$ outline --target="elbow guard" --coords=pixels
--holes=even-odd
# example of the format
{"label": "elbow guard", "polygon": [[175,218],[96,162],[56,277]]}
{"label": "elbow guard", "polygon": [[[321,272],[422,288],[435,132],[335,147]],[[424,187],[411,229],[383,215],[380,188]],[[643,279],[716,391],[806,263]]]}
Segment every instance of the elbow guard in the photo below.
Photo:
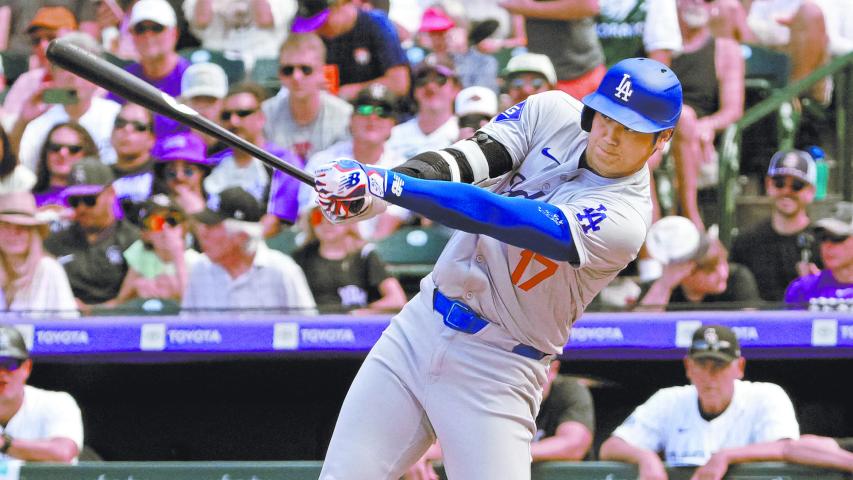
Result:
{"label": "elbow guard", "polygon": [[442,150],[425,152],[417,155],[393,170],[400,173],[418,178],[444,180],[467,183],[476,183],[502,175],[512,169],[512,160],[506,149],[499,143],[484,133],[478,132],[474,137],[457,142],[451,146]]}

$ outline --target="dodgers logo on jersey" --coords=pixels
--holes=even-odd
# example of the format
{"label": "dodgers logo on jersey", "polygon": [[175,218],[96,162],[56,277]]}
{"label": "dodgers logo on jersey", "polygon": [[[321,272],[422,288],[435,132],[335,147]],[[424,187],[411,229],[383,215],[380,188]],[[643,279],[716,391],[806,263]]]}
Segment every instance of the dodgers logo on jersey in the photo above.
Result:
{"label": "dodgers logo on jersey", "polygon": [[628,102],[630,97],[633,94],[631,78],[629,74],[625,73],[620,83],[617,87],[615,91],[615,97],[624,101],[624,102]]}
{"label": "dodgers logo on jersey", "polygon": [[[597,208],[584,208],[583,214],[580,213],[576,214],[577,219],[581,224],[584,234],[587,234],[591,231],[597,231],[602,228],[598,226],[603,220],[607,218],[606,209],[601,203]],[[582,222],[587,222],[586,224]]]}
{"label": "dodgers logo on jersey", "polygon": [[508,108],[497,116],[494,121],[496,122],[513,121],[518,121],[523,110],[526,102],[526,100]]}

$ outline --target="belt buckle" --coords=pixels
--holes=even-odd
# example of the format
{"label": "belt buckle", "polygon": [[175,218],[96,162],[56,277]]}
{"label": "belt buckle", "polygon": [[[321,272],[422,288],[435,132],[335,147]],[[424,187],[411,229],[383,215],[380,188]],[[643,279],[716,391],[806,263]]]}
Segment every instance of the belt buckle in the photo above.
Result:
{"label": "belt buckle", "polygon": [[456,301],[451,301],[451,306],[446,315],[444,315],[444,322],[447,326],[456,330],[471,334],[478,332],[481,329],[476,325],[472,325],[471,320],[475,313],[468,306]]}

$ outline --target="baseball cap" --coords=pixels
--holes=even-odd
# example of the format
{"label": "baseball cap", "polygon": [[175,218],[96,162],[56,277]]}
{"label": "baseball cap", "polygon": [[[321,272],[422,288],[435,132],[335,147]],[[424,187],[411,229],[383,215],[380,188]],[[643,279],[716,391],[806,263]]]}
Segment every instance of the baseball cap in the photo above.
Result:
{"label": "baseball cap", "polygon": [[175,134],[163,137],[157,140],[151,152],[152,157],[159,163],[181,160],[205,166],[210,166],[210,162],[206,155],[206,146],[200,137],[193,133],[185,132]]}
{"label": "baseball cap", "polygon": [[61,6],[46,6],[38,9],[35,15],[27,28],[27,32],[37,28],[44,28],[56,30],[65,29],[75,30],[79,27],[75,16],[67,7]]}
{"label": "baseball cap", "polygon": [[29,352],[24,339],[20,332],[14,327],[6,325],[0,325],[0,358],[13,358],[21,360],[29,358]]}
{"label": "baseball cap", "polygon": [[254,197],[241,187],[232,187],[222,191],[218,194],[210,194],[206,208],[202,211],[192,216],[197,220],[207,225],[215,225],[229,218],[249,222],[258,222],[265,212],[258,201]]}
{"label": "baseball cap", "polygon": [[799,150],[788,150],[775,153],[771,159],[767,174],[769,177],[781,175],[789,175],[805,181],[814,186],[816,184],[817,172],[816,164],[814,159],[809,153]]}
{"label": "baseball cap", "polygon": [[455,99],[455,114],[460,117],[470,114],[480,114],[492,117],[498,114],[498,103],[496,94],[491,89],[480,86],[473,86],[464,89],[458,93]]}
{"label": "baseball cap", "polygon": [[385,85],[378,83],[374,83],[360,90],[352,102],[353,106],[364,105],[379,105],[384,106],[391,110],[396,110],[398,103],[398,98]]}
{"label": "baseball cap", "polygon": [[720,325],[707,325],[699,328],[694,332],[688,354],[689,358],[696,359],[708,358],[726,363],[730,363],[741,356],[741,352],[738,340],[735,334],[730,328]]}
{"label": "baseball cap", "polygon": [[449,30],[455,26],[455,24],[451,18],[441,9],[436,7],[430,7],[425,10],[422,16],[419,32],[443,32]]}
{"label": "baseball cap", "polygon": [[115,180],[112,169],[95,158],[91,157],[86,157],[72,166],[69,176],[68,185],[63,192],[64,197],[91,195],[96,195],[100,193]]}
{"label": "baseball cap", "polygon": [[0,222],[25,226],[39,226],[48,224],[48,220],[39,214],[38,212],[33,194],[27,191],[19,191],[0,194]]}
{"label": "baseball cap", "polygon": [[326,21],[329,15],[329,9],[335,0],[298,0],[298,5],[297,12],[291,27],[291,31],[295,33],[305,33],[314,31],[321,27]]}
{"label": "baseball cap", "polygon": [[557,76],[553,64],[548,56],[543,54],[525,53],[512,57],[509,61],[504,72],[504,76],[508,76],[519,73],[537,73],[543,75],[548,82],[553,86],[557,84]]}
{"label": "baseball cap", "polygon": [[191,98],[203,96],[211,97],[222,99],[226,96],[228,88],[228,81],[227,76],[223,68],[216,64],[208,62],[203,62],[190,65],[185,71],[181,79],[181,96],[185,98]]}
{"label": "baseball cap", "polygon": [[165,0],[140,0],[132,7],[129,24],[130,28],[143,21],[150,21],[166,27],[176,27],[177,21],[175,12],[171,5]]}
{"label": "baseball cap", "polygon": [[837,236],[848,236],[853,235],[853,203],[849,202],[838,202],[835,206],[834,212],[832,216],[818,220],[815,224],[814,230],[826,230]]}

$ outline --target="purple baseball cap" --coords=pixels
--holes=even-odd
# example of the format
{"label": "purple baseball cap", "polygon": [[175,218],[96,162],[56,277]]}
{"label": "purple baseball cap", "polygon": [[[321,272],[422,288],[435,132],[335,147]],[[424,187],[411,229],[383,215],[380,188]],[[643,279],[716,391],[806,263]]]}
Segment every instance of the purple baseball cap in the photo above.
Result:
{"label": "purple baseball cap", "polygon": [[193,133],[186,132],[165,136],[157,140],[151,152],[152,157],[159,163],[163,163],[173,161],[180,160],[208,167],[212,167],[212,163],[207,157],[205,144],[199,136]]}
{"label": "purple baseball cap", "polygon": [[291,31],[295,33],[302,33],[313,32],[322,26],[328,18],[329,14],[329,9],[335,0],[299,0],[297,12],[291,27]]}

